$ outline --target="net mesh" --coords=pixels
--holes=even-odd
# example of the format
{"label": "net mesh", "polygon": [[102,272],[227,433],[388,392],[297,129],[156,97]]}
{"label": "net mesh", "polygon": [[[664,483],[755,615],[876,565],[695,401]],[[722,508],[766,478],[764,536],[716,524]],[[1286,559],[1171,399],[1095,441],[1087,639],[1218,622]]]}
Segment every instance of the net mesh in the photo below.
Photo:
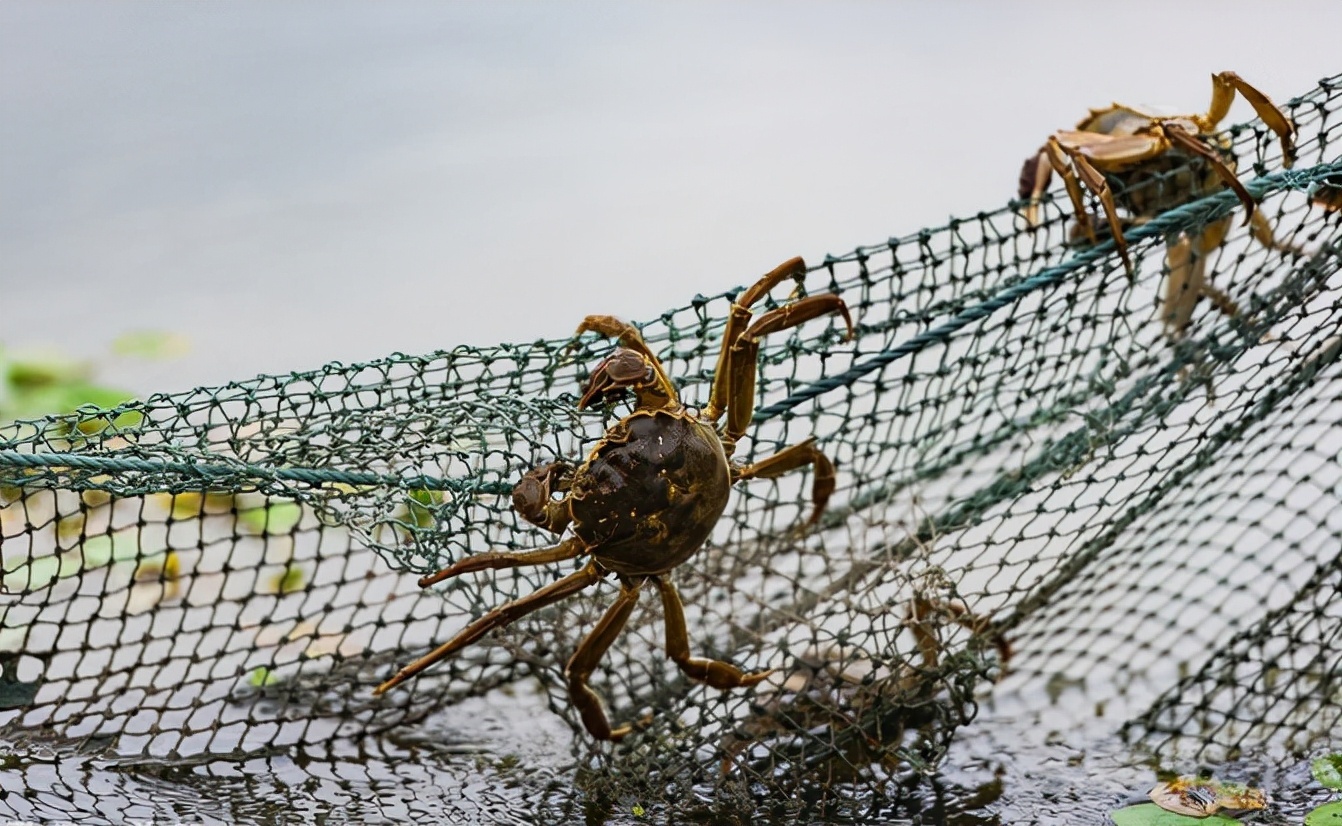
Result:
{"label": "net mesh", "polygon": [[[81,751],[174,760],[258,754],[406,727],[437,709],[505,692],[524,714],[552,713],[571,727],[575,772],[563,788],[586,801],[629,797],[669,810],[882,794],[937,765],[988,689],[1004,678],[1025,694],[1062,682],[1086,685],[1089,698],[1125,704],[1128,738],[1209,761],[1268,744],[1304,750],[1337,727],[1342,706],[1342,440],[1337,363],[1342,351],[1341,75],[1282,105],[1299,129],[1296,165],[1287,171],[1275,135],[1257,121],[1226,130],[1239,171],[1274,236],[1264,244],[1231,190],[1218,190],[1131,227],[1132,279],[1108,239],[1090,246],[1073,231],[1067,198],[1045,199],[1039,224],[1029,228],[1015,204],[823,261],[797,289],[841,294],[854,314],[855,338],[825,319],[764,340],[754,423],[737,456],[751,462],[812,436],[838,466],[838,488],[817,528],[798,532],[809,508],[809,473],[740,483],[706,547],[673,573],[686,607],[692,652],[775,673],[757,688],[721,691],[688,681],[666,657],[660,603],[647,595],[592,676],[615,721],[645,724],[618,746],[593,743],[568,699],[563,663],[615,597],[611,582],[521,619],[381,698],[372,687],[483,613],[572,571],[572,563],[488,572],[420,590],[416,578],[474,552],[549,546],[553,538],[514,514],[507,494],[526,471],[557,458],[578,462],[628,406],[578,412],[576,392],[611,344],[591,337],[405,356],[248,381],[9,425],[0,432],[0,735]],[[689,405],[706,401],[733,292],[703,297],[639,326]],[[1179,297],[1165,292],[1171,249],[1227,227],[1206,261],[1207,278],[1238,305],[1233,316],[1202,300],[1182,331],[1161,323]],[[1177,167],[1133,185],[1154,186],[1189,172]],[[761,310],[788,300],[781,287]]]}

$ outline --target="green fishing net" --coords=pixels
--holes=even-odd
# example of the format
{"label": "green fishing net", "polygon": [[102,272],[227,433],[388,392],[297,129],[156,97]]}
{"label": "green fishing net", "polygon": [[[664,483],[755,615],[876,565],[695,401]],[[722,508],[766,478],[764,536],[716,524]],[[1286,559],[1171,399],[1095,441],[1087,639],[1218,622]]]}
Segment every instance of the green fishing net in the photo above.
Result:
{"label": "green fishing net", "polygon": [[[828,317],[764,339],[754,422],[736,457],[752,462],[812,436],[838,467],[838,488],[819,526],[798,531],[809,510],[810,471],[740,483],[706,547],[673,574],[686,606],[691,652],[774,673],[756,688],[721,691],[688,681],[665,656],[660,602],[647,594],[592,677],[614,720],[642,725],[619,745],[593,742],[569,702],[563,664],[615,597],[613,581],[525,617],[379,698],[372,688],[478,616],[573,571],[574,562],[472,574],[421,591],[417,578],[474,552],[546,547],[554,538],[514,514],[508,493],[526,471],[559,458],[578,463],[629,405],[577,410],[583,381],[613,345],[596,337],[472,348],[273,376],[4,426],[0,433],[0,737],[61,752],[180,762],[272,755],[411,730],[436,712],[503,697],[527,721],[551,720],[572,731],[560,779],[513,809],[634,800],[646,812],[785,807],[800,799],[878,799],[937,769],[958,732],[997,691],[1043,696],[1052,685],[1083,684],[1091,701],[1122,709],[1123,734],[1148,749],[1212,762],[1261,747],[1308,750],[1342,723],[1342,168],[1342,76],[1281,105],[1298,126],[1296,163],[1287,170],[1275,135],[1256,121],[1226,131],[1239,173],[1274,236],[1263,244],[1232,190],[1219,189],[1127,228],[1135,268],[1131,277],[1103,231],[1095,244],[1074,231],[1070,204],[1057,188],[1032,228],[1016,203],[817,262],[803,282],[778,288],[760,311],[803,293],[838,292],[854,313],[855,338]],[[639,326],[689,405],[706,402],[732,291],[696,299]],[[1200,300],[1186,330],[1168,328],[1167,254],[1230,217],[1229,236],[1207,254],[1206,278],[1237,305],[1235,315]],[[725,273],[723,286],[754,281],[755,273]]]}

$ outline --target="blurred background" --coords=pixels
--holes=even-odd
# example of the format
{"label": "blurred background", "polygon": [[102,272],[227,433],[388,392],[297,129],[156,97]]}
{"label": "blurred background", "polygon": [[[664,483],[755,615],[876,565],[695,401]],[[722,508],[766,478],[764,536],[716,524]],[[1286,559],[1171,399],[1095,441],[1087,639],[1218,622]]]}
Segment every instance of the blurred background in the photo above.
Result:
{"label": "blurred background", "polygon": [[[1187,111],[1206,108],[1212,71],[1233,69],[1281,103],[1342,68],[1335,42],[1342,20],[1339,3],[813,3],[183,4],[4,3],[0,14],[0,345],[49,348],[94,362],[105,380],[138,392],[169,391],[404,352],[566,336],[586,312],[608,312],[639,320],[746,282],[794,254],[811,261],[996,206],[1014,196],[1020,163],[1052,131],[1113,100]],[[163,330],[189,339],[190,351],[166,362],[111,357],[111,342],[136,330]],[[1240,101],[1227,122],[1253,117]]]}

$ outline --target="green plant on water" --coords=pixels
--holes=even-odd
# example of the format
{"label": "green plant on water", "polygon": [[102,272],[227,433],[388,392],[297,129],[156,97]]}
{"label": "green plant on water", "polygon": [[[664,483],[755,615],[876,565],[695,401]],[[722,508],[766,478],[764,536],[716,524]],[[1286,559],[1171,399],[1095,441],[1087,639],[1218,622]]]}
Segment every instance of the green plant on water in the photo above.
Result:
{"label": "green plant on water", "polygon": [[1110,816],[1115,826],[1199,826],[1242,826],[1241,821],[1217,814],[1202,818],[1198,818],[1167,811],[1152,803],[1144,803],[1111,812]]}
{"label": "green plant on water", "polygon": [[[0,424],[52,415],[72,414],[87,404],[102,408],[113,408],[134,398],[134,393],[98,382],[94,365],[57,352],[19,352],[0,345]],[[179,335],[159,332],[141,331],[127,334],[114,341],[111,349],[116,356],[157,359],[171,358],[181,354],[187,346],[184,338]],[[110,421],[89,421],[81,423],[79,428],[86,436],[111,424],[120,428],[133,427],[141,421],[140,413],[127,412]]]}
{"label": "green plant on water", "polygon": [[[1311,771],[1314,777],[1322,786],[1337,791],[1342,791],[1342,752],[1317,757],[1311,764]],[[1334,801],[1316,808],[1306,815],[1304,822],[1305,826],[1342,826],[1342,801]]]}

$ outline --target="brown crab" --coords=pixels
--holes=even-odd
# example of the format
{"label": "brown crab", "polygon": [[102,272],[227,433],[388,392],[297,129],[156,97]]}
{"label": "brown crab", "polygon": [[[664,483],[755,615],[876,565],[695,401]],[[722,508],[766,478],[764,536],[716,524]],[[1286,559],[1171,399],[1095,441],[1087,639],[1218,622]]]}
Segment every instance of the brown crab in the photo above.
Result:
{"label": "brown crab", "polygon": [[[754,712],[735,727],[721,742],[723,774],[734,772],[740,755],[753,743],[770,742],[770,754],[778,755],[789,738],[801,735],[812,736],[821,728],[843,746],[830,757],[830,780],[840,782],[863,767],[898,760],[893,748],[903,743],[906,732],[933,726],[945,710],[937,705],[948,684],[942,661],[941,635],[949,623],[957,624],[994,647],[1003,674],[1011,657],[1010,643],[992,628],[990,618],[975,615],[959,600],[944,601],[917,593],[908,606],[903,624],[911,631],[919,654],[918,659],[881,665],[834,646],[813,647],[798,658],[797,666],[780,679],[774,676],[772,689],[752,706]],[[967,722],[972,715],[968,708],[951,709],[956,724]]]}
{"label": "brown crab", "polygon": [[[1134,271],[1122,229],[1145,222],[1162,212],[1228,187],[1234,191],[1246,209],[1245,222],[1252,222],[1254,238],[1271,249],[1288,249],[1276,243],[1269,222],[1256,209],[1255,201],[1237,178],[1229,141],[1216,127],[1226,116],[1237,92],[1246,99],[1282,143],[1284,165],[1289,167],[1294,157],[1294,124],[1265,95],[1231,71],[1214,74],[1211,104],[1205,114],[1162,116],[1117,103],[1102,109],[1093,109],[1071,130],[1061,130],[1049,137],[1043,148],[1024,162],[1019,183],[1019,196],[1026,200],[1025,219],[1033,226],[1039,222],[1039,204],[1055,170],[1062,177],[1081,231],[1093,243],[1097,240],[1095,223],[1085,207],[1082,184],[1099,199],[1109,229],[1129,275]],[[1169,272],[1162,315],[1171,338],[1182,337],[1198,299],[1208,297],[1223,312],[1232,316],[1238,311],[1227,295],[1211,286],[1205,275],[1206,259],[1224,242],[1230,227],[1229,217],[1209,224],[1196,234],[1183,233],[1169,239],[1167,262]]]}
{"label": "brown crab", "polygon": [[[793,258],[767,274],[732,302],[708,402],[701,412],[683,406],[665,370],[635,327],[610,316],[589,315],[577,329],[617,339],[619,347],[592,372],[578,406],[582,408],[632,390],[636,409],[607,430],[579,467],[556,461],[531,470],[514,488],[512,505],[521,517],[558,535],[571,528],[573,535],[553,546],[526,552],[493,551],[470,556],[420,580],[421,588],[472,571],[552,563],[587,555],[589,561],[579,570],[524,597],[497,607],[468,625],[453,638],[407,666],[375,689],[380,695],[498,628],[615,575],[621,589],[615,601],[571,657],[565,669],[571,700],[593,738],[616,741],[630,732],[633,726],[611,727],[599,698],[588,685],[589,676],[626,623],[644,586],[650,583],[659,591],[664,611],[667,656],[690,678],[720,689],[754,686],[771,671],[746,672],[727,662],[691,657],[684,611],[669,574],[703,546],[723,512],[733,483],[755,478],[771,478],[808,465],[813,467],[812,512],[806,525],[815,525],[836,485],[835,466],[809,439],[753,464],[735,465],[729,459],[752,419],[760,338],[833,312],[843,316],[850,337],[854,329],[845,303],[834,293],[806,297],[765,312],[752,322],[751,306],[785,279],[802,279],[807,269],[801,258]],[[716,423],[726,413],[721,432]]]}

